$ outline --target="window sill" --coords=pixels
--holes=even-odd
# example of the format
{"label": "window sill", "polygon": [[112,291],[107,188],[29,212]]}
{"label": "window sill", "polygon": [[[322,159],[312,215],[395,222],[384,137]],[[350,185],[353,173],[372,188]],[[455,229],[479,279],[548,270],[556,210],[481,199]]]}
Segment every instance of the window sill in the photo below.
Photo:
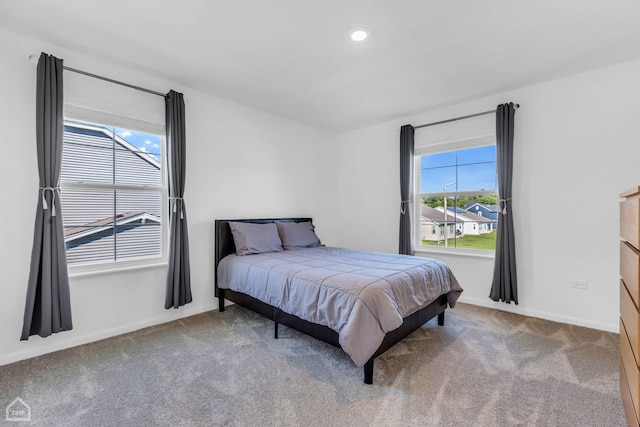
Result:
{"label": "window sill", "polygon": [[96,266],[96,265],[89,267],[69,267],[69,279],[94,276],[109,274],[120,273],[147,269],[162,268],[166,268],[168,264],[166,261],[159,261],[154,263],[121,265],[115,266],[112,265],[108,266]]}
{"label": "window sill", "polygon": [[418,256],[434,255],[436,254],[440,255],[455,256],[469,257],[476,258],[495,259],[495,251],[475,250],[454,249],[436,248],[430,249],[420,248],[416,248],[414,253]]}

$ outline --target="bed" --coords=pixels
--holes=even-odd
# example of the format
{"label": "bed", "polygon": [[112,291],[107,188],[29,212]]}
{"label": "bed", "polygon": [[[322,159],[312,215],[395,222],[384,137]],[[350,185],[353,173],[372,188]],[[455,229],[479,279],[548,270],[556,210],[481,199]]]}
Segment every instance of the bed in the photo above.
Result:
{"label": "bed", "polygon": [[[317,244],[299,247],[295,245],[288,230],[309,227],[314,237],[311,218],[215,220],[215,294],[219,301],[219,311],[224,312],[226,299],[260,314],[274,321],[274,337],[278,338],[278,325],[283,324],[342,349],[364,370],[364,383],[373,384],[373,360],[431,319],[437,316],[439,325],[444,325],[444,314],[447,307],[453,307],[462,289],[446,265],[433,259],[324,247],[317,239]],[[241,227],[272,231],[276,226],[283,243],[279,250],[274,242],[273,250],[248,251],[246,242],[238,239]],[[426,286],[417,286],[418,281],[434,282]],[[307,293],[316,300],[309,300]]]}

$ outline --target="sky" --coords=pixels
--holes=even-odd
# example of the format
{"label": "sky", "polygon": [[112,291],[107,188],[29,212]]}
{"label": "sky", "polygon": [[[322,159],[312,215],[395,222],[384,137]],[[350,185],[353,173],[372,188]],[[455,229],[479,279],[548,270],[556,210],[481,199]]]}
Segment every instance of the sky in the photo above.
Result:
{"label": "sky", "polygon": [[161,147],[162,139],[160,136],[146,133],[118,128],[115,129],[117,135],[121,137],[144,152],[152,155],[156,160],[160,161],[161,153]]}
{"label": "sky", "polygon": [[428,193],[443,192],[446,184],[446,191],[491,190],[497,188],[496,165],[496,149],[495,145],[440,153],[421,156],[420,176],[420,193]]}

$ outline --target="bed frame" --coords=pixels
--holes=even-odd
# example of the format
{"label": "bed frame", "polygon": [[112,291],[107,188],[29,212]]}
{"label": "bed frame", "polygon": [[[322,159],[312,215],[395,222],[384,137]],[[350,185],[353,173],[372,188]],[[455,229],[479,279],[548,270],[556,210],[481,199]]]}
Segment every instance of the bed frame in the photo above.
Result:
{"label": "bed frame", "polygon": [[[218,265],[221,259],[230,254],[235,253],[235,246],[232,234],[228,223],[232,221],[236,222],[269,223],[277,221],[298,222],[312,222],[311,218],[284,218],[280,219],[251,219],[229,220],[215,220],[215,295],[219,301],[219,312],[225,312],[225,300],[229,300],[264,316],[275,322],[274,337],[278,339],[278,324],[282,324],[292,328],[340,348],[338,333],[328,327],[312,323],[282,311],[278,308],[265,303],[245,294],[227,289],[218,289],[218,279],[217,275]],[[438,316],[438,325],[443,326],[447,299],[446,294],[441,296],[432,303],[404,319],[403,324],[397,329],[387,333],[379,348],[364,366],[364,383],[372,385],[374,359],[380,355],[431,319]]]}

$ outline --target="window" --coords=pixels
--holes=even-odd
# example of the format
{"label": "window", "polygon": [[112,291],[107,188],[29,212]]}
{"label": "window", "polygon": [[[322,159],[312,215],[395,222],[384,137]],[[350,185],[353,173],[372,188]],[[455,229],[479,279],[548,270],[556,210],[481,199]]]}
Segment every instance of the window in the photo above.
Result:
{"label": "window", "polygon": [[[486,138],[483,145],[432,152],[425,150],[416,150],[416,179],[418,192],[416,205],[418,210],[416,223],[418,239],[417,249],[435,247],[458,248],[485,250],[495,250],[498,207],[496,163],[496,143],[487,145]],[[440,233],[423,233],[423,227],[433,227],[439,225]],[[482,210],[485,214],[479,215]]]}
{"label": "window", "polygon": [[166,198],[162,169],[162,150],[165,136],[158,134],[159,126],[148,126],[156,133],[148,131],[142,126],[123,128],[111,125],[89,123],[67,119],[64,123],[61,177],[61,193],[65,241],[69,266],[127,262],[135,264],[151,260],[155,262],[164,257],[162,217]]}

